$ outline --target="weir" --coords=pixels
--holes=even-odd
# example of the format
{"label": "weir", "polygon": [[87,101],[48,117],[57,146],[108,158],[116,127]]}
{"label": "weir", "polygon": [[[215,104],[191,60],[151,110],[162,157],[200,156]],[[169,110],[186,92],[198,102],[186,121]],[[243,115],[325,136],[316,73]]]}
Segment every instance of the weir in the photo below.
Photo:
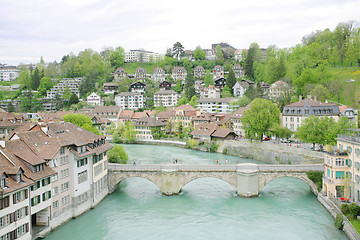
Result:
{"label": "weir", "polygon": [[189,164],[185,165],[179,164],[164,164],[134,165],[129,165],[108,163],[108,183],[110,192],[115,191],[122,180],[133,177],[138,177],[147,179],[155,184],[161,191],[165,195],[177,195],[186,184],[196,179],[208,177],[221,179],[233,186],[236,190],[238,195],[244,197],[257,197],[266,184],[279,177],[292,177],[297,178],[305,182],[309,185],[312,192],[317,196],[317,187],[307,176],[306,172],[311,171],[316,171],[323,172],[323,164],[289,165],[262,165],[247,163],[232,165],[203,165]]}

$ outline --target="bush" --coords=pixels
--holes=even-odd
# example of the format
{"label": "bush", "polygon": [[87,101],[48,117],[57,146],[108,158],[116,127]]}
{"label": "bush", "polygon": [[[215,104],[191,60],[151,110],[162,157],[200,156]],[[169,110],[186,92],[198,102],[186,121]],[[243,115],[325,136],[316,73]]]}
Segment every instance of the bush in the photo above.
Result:
{"label": "bush", "polygon": [[335,227],[339,229],[340,230],[344,229],[343,228],[343,216],[339,214],[337,214],[336,217],[335,223]]}
{"label": "bush", "polygon": [[210,145],[210,152],[216,152],[218,148],[218,144],[216,142],[212,141]]}
{"label": "bush", "polygon": [[193,149],[194,149],[199,145],[199,141],[195,139],[189,139],[186,143],[186,148]]}
{"label": "bush", "polygon": [[341,204],[341,212],[346,215],[347,213],[348,215],[349,211],[348,204]]}
{"label": "bush", "polygon": [[128,158],[128,156],[123,146],[119,145],[115,145],[108,153],[108,161],[112,163],[114,163],[127,164]]}
{"label": "bush", "polygon": [[357,215],[358,216],[360,209],[360,208],[356,203],[352,203],[348,205],[348,210],[350,214],[353,219],[356,219]]}
{"label": "bush", "polygon": [[314,171],[313,171],[306,172],[307,175],[310,180],[316,184],[319,192],[321,191],[322,187],[322,177],[323,173],[321,172]]}

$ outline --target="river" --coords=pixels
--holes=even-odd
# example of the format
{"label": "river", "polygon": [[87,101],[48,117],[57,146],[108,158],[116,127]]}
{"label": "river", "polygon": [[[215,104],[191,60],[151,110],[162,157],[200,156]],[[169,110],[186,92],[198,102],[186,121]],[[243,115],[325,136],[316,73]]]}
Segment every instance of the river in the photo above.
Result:
{"label": "river", "polygon": [[[187,184],[178,196],[163,196],[158,188],[148,180],[137,178],[131,178],[120,183],[119,189],[107,197],[94,209],[67,223],[46,236],[45,240],[107,239],[140,240],[185,240],[218,240],[231,239],[302,240],[323,240],[347,239],[344,233],[334,228],[334,220],[311,192],[307,184],[298,179],[290,178],[279,178],[266,185],[259,197],[249,199],[238,197],[234,188],[222,180],[210,178],[197,179]],[[260,163],[254,160],[213,153],[207,153],[172,147],[144,145],[124,145],[131,161],[138,164],[153,163],[171,163],[173,158],[177,158],[179,163],[188,164],[216,164],[216,159],[221,164],[231,164],[248,162]]]}

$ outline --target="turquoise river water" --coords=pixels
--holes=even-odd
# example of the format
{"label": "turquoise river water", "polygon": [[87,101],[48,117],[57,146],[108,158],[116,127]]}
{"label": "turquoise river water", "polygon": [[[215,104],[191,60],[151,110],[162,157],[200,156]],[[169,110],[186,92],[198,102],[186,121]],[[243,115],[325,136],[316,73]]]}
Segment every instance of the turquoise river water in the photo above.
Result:
{"label": "turquoise river water", "polygon": [[[148,180],[137,178],[130,178],[120,183],[119,189],[107,197],[94,209],[67,223],[46,236],[46,240],[108,239],[137,240],[210,240],[255,239],[278,240],[323,240],[347,239],[344,233],[334,228],[334,221],[329,214],[312,193],[306,183],[294,178],[279,178],[266,185],[259,197],[249,199],[238,197],[234,188],[229,184],[218,179],[208,178],[197,179],[187,184],[178,196],[163,196],[158,188]],[[132,164],[134,160],[136,164],[159,163],[171,163],[173,158],[177,158],[180,164],[216,164],[216,159],[223,165],[226,161],[230,164],[249,162],[258,163],[257,161],[219,154],[194,151],[175,147],[140,145],[124,145]]]}

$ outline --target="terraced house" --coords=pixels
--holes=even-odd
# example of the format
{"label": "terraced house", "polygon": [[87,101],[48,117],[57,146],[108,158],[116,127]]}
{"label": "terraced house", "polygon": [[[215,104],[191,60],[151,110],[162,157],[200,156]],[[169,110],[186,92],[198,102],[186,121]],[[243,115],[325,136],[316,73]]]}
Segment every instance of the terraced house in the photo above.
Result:
{"label": "terraced house", "polygon": [[[36,124],[30,127],[17,129],[5,143],[5,148],[1,148],[0,166],[7,171],[2,175],[1,188],[2,193],[17,193],[12,201],[22,203],[10,209],[17,211],[18,217],[13,217],[7,226],[18,219],[22,219],[20,223],[15,224],[19,229],[15,229],[18,232],[12,233],[14,229],[6,228],[6,233],[0,229],[1,236],[8,234],[15,234],[11,239],[28,239],[34,239],[44,235],[54,228],[92,208],[108,194],[107,179],[107,152],[112,146],[105,141],[105,137],[98,136],[71,123],[58,122],[40,125]],[[4,205],[11,206],[4,194],[0,198]],[[0,215],[6,215],[8,211],[1,210]],[[17,186],[14,181],[21,184]],[[18,193],[20,189],[25,192]],[[19,237],[24,234],[24,238]]]}

